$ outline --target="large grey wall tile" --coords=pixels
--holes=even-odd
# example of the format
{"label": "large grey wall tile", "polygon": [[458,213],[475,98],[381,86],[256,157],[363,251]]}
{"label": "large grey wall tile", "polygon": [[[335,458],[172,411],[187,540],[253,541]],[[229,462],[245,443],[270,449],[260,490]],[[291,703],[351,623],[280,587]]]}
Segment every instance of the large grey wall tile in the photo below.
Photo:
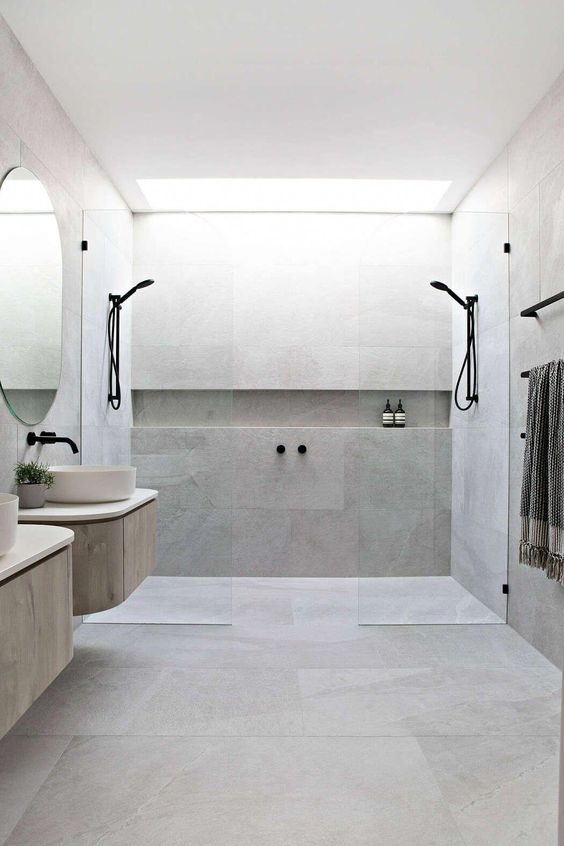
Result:
{"label": "large grey wall tile", "polygon": [[237,266],[234,271],[233,320],[234,343],[238,348],[247,345],[250,337],[254,346],[295,347],[301,346],[320,347],[356,347],[358,343],[358,270],[356,266],[294,266]]}
{"label": "large grey wall tile", "polygon": [[135,263],[140,272],[145,265],[154,267],[160,264],[183,266],[190,264],[194,265],[217,264],[230,265],[229,245],[222,233],[210,220],[210,216],[187,213],[161,213],[155,214],[147,213],[134,215],[134,239]]}
{"label": "large grey wall tile", "polygon": [[362,507],[404,509],[408,510],[426,508],[433,504],[446,508],[450,507],[450,485],[451,435],[450,430],[360,430],[360,500]]}
{"label": "large grey wall tile", "polygon": [[235,347],[233,355],[233,388],[241,390],[299,389],[314,390],[358,390],[359,378],[358,347],[348,346],[311,346],[305,345],[274,347],[267,345],[261,346],[248,342],[243,345]]}
{"label": "large grey wall tile", "polygon": [[0,425],[0,490],[5,493],[12,492],[14,487],[14,467],[18,458],[18,445],[17,436],[18,428],[15,420],[12,424],[8,423],[4,423]]}
{"label": "large grey wall tile", "polygon": [[[338,430],[307,429],[238,429],[234,430],[233,503],[237,508],[340,509],[344,507],[344,435]],[[307,453],[301,456],[296,449],[301,443],[307,446]],[[282,456],[276,452],[277,444],[285,444],[286,452]]]}
{"label": "large grey wall tile", "polygon": [[363,249],[360,259],[361,265],[450,266],[450,215],[416,214],[410,215],[390,214],[369,216],[374,222]]}
{"label": "large grey wall tile", "polygon": [[[506,322],[487,329],[478,329],[478,382],[477,389],[479,400],[471,409],[465,412],[459,411],[453,403],[451,420],[453,427],[496,427],[509,425],[509,323]],[[453,346],[453,386],[456,384],[466,353],[466,343]],[[459,394],[462,404],[466,404],[466,371],[460,386]]]}
{"label": "large grey wall tile", "polygon": [[508,432],[506,427],[476,428],[454,429],[452,434],[453,452],[453,499],[452,506],[453,514],[458,513],[477,524],[496,529],[504,534],[507,530],[507,494],[509,465]]}
{"label": "large grey wall tile", "polygon": [[158,488],[163,506],[182,507],[194,509],[212,507],[229,507],[231,502],[233,450],[235,446],[235,433],[229,429],[197,428],[164,429],[160,428],[132,429],[132,445],[133,459],[138,469],[138,483],[146,486],[150,484]]}
{"label": "large grey wall tile", "polygon": [[231,344],[215,344],[211,338],[208,343],[197,345],[183,345],[176,348],[159,345],[155,336],[155,343],[132,347],[132,388],[140,390],[176,389],[203,389],[230,390],[233,386],[233,350]]}
{"label": "large grey wall tile", "polygon": [[3,179],[7,172],[14,167],[20,165],[21,159],[21,144],[20,139],[7,123],[0,117],[0,178]]}
{"label": "large grey wall tile", "polygon": [[189,576],[228,577],[233,574],[232,553],[232,522],[231,509],[217,508],[192,508],[162,504],[159,508],[158,529],[157,564],[154,574],[158,576]]}
{"label": "large grey wall tile", "polygon": [[540,279],[540,210],[539,187],[535,186],[512,210],[509,217],[509,234],[511,246],[510,261],[510,317],[517,317],[522,310],[540,300],[541,296]]}
{"label": "large grey wall tile", "polygon": [[397,347],[361,347],[359,351],[360,365],[360,390],[404,391],[408,390],[419,391],[447,391],[451,389],[452,380],[451,373],[451,352],[449,347]]}
{"label": "large grey wall tile", "polygon": [[165,259],[153,264],[140,264],[138,260],[134,266],[135,279],[154,278],[156,284],[138,294],[131,304],[134,313],[133,330],[133,343],[135,347],[150,346],[173,347],[209,345],[211,340],[216,346],[231,345],[233,341],[233,282],[231,269],[221,264],[208,264],[198,265],[188,264],[188,257],[182,265],[167,263]]}
{"label": "large grey wall tile", "polygon": [[291,564],[292,514],[290,510],[259,508],[242,508],[234,507],[233,512],[233,572],[240,576],[290,576]]}
{"label": "large grey wall tile", "polygon": [[[507,597],[502,592],[502,585],[508,581],[508,553],[507,532],[485,525],[483,520],[479,522],[472,520],[467,514],[453,509],[452,516],[451,555],[452,559],[451,568],[451,575],[469,591],[502,619],[506,619],[507,605]],[[457,480],[453,479],[453,486],[457,486]]]}
{"label": "large grey wall tile", "polygon": [[402,507],[400,511],[392,506],[388,508],[360,508],[360,564],[359,573],[361,577],[445,576],[450,575],[450,524],[448,511],[437,512],[432,508],[425,508],[423,502],[421,508],[409,510]]}
{"label": "large grey wall tile", "polygon": [[[477,317],[478,331],[506,322],[508,318],[509,289],[508,270],[509,257],[504,251],[504,243],[508,241],[508,214],[475,213],[477,214],[460,213],[453,216],[452,236],[453,268],[453,288],[461,297],[478,294]],[[465,331],[465,322],[463,309],[452,303],[454,325],[453,343],[456,343],[461,329]]]}
{"label": "large grey wall tile", "polygon": [[450,283],[450,265],[444,266],[396,266],[384,267],[361,266],[359,273],[360,299],[360,324],[359,345],[371,347],[402,347],[409,343],[416,347],[449,347],[451,342],[451,315],[450,300],[438,297],[429,284],[434,278]]}
{"label": "large grey wall tile", "polygon": [[20,138],[50,170],[58,181],[62,184],[77,203],[83,203],[83,168],[85,145],[82,139],[9,28],[2,19],[0,30],[0,51],[5,67],[10,68],[10,74],[5,74],[0,97],[0,113]]}
{"label": "large grey wall tile", "polygon": [[545,97],[538,104],[521,126],[509,143],[509,162],[510,210],[514,207],[524,196],[564,159],[564,74],[561,74]]}
{"label": "large grey wall tile", "polygon": [[[562,230],[564,207],[564,163],[556,167],[539,185],[540,195],[540,298],[544,299],[562,291],[564,285],[563,281],[564,267],[564,236]],[[528,304],[533,304],[534,300]]]}

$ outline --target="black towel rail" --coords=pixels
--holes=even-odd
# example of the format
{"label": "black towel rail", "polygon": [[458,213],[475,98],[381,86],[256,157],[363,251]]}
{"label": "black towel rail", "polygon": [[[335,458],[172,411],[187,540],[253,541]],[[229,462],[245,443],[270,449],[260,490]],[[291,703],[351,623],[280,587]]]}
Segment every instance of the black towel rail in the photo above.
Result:
{"label": "black towel rail", "polygon": [[521,310],[520,316],[525,317],[538,317],[537,311],[541,309],[554,303],[564,298],[564,291],[561,292],[550,297],[537,303],[522,311]]}

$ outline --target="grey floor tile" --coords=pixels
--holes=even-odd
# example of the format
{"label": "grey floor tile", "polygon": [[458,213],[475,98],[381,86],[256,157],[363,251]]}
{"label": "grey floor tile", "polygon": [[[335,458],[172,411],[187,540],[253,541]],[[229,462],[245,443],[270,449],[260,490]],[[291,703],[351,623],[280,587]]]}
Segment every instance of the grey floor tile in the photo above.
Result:
{"label": "grey floor tile", "polygon": [[256,623],[252,625],[236,625],[229,627],[201,626],[91,626],[84,624],[76,633],[74,663],[88,663],[100,666],[141,667],[248,668],[353,667],[385,667],[387,643],[378,627],[362,627],[354,624],[278,625]]}
{"label": "grey floor tile", "polygon": [[0,844],[4,844],[20,818],[70,742],[71,737],[22,737],[9,735],[0,740]]}
{"label": "grey floor tile", "polygon": [[8,842],[10,846],[125,846],[184,845],[213,846],[285,846],[291,843],[303,846],[373,846],[376,842],[392,846],[464,846],[417,742],[413,739],[269,738],[226,739],[132,738],[85,738],[73,742],[30,806]]}
{"label": "grey floor tile", "polygon": [[303,733],[300,697],[297,672],[293,670],[271,670],[148,668],[98,667],[91,664],[73,665],[58,678],[17,724],[14,730],[16,734],[45,735],[121,735],[125,734],[205,736],[270,735],[299,735]]}
{"label": "grey floor tile", "polygon": [[76,735],[119,734],[124,733],[134,714],[156,691],[164,671],[159,668],[105,668],[72,662],[22,717],[12,731],[16,734],[41,735]]}
{"label": "grey floor tile", "polygon": [[539,667],[554,673],[555,667],[536,650],[507,625],[408,625],[394,626],[362,627],[378,631],[382,642],[382,653],[389,668],[431,667],[450,665],[460,666],[507,667]]}
{"label": "grey floor tile", "polygon": [[521,843],[537,846],[555,846],[557,834],[558,766],[559,741],[556,737],[473,738],[421,738],[420,745],[467,846],[516,846]]}
{"label": "grey floor tile", "polygon": [[446,624],[500,624],[505,622],[455,580],[449,576],[427,576],[423,577],[401,577],[363,578],[359,581],[359,621],[364,625]]}
{"label": "grey floor tile", "polygon": [[88,623],[153,624],[197,624],[230,625],[232,617],[232,595],[231,578],[227,577],[206,578],[196,577],[150,576],[124,602],[107,611],[89,615],[85,618]]}
{"label": "grey floor tile", "polygon": [[433,669],[357,670],[352,669],[300,670],[299,675],[303,699],[304,731],[306,735],[363,736],[439,736],[462,735],[558,735],[560,714],[559,674],[535,669],[511,668],[446,667]]}

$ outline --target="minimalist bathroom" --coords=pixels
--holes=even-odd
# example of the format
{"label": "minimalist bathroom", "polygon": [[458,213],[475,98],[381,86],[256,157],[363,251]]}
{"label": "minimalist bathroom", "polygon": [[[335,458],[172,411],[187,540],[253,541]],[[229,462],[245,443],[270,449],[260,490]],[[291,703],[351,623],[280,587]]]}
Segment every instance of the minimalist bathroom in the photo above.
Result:
{"label": "minimalist bathroom", "polygon": [[0,846],[564,846],[564,761],[561,701],[564,652],[564,315],[564,6],[556,1],[462,4],[309,3],[100,0],[0,0]]}

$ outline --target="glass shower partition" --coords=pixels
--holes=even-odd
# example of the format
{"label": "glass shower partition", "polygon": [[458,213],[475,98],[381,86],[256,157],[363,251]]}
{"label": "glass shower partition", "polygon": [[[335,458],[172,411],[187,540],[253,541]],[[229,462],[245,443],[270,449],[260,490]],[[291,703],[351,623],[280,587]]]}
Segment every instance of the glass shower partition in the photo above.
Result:
{"label": "glass shower partition", "polygon": [[[87,617],[88,623],[227,624],[232,623],[233,331],[233,290],[231,257],[225,238],[207,215],[184,213],[134,215],[134,279],[154,278],[156,282],[132,303],[132,396],[131,463],[137,467],[137,486],[158,490],[158,548],[156,569],[126,601],[112,610]],[[89,255],[99,246],[92,243]],[[85,290],[90,290],[89,280],[85,280]],[[87,233],[89,243],[95,234]]]}
{"label": "glass shower partition", "polygon": [[[359,623],[367,625],[485,623],[505,623],[507,570],[508,412],[508,263],[502,247],[507,238],[507,214],[464,214],[446,215],[384,215],[366,248],[359,270],[360,330],[359,365],[360,374],[359,511]],[[462,297],[478,294],[477,316],[479,404],[466,414],[452,406],[452,393],[465,353],[466,314],[444,291],[429,286],[432,279],[448,283]],[[406,417],[405,426],[382,425],[387,399],[394,414],[401,398]],[[484,244],[492,246],[491,265],[483,263]]]}

